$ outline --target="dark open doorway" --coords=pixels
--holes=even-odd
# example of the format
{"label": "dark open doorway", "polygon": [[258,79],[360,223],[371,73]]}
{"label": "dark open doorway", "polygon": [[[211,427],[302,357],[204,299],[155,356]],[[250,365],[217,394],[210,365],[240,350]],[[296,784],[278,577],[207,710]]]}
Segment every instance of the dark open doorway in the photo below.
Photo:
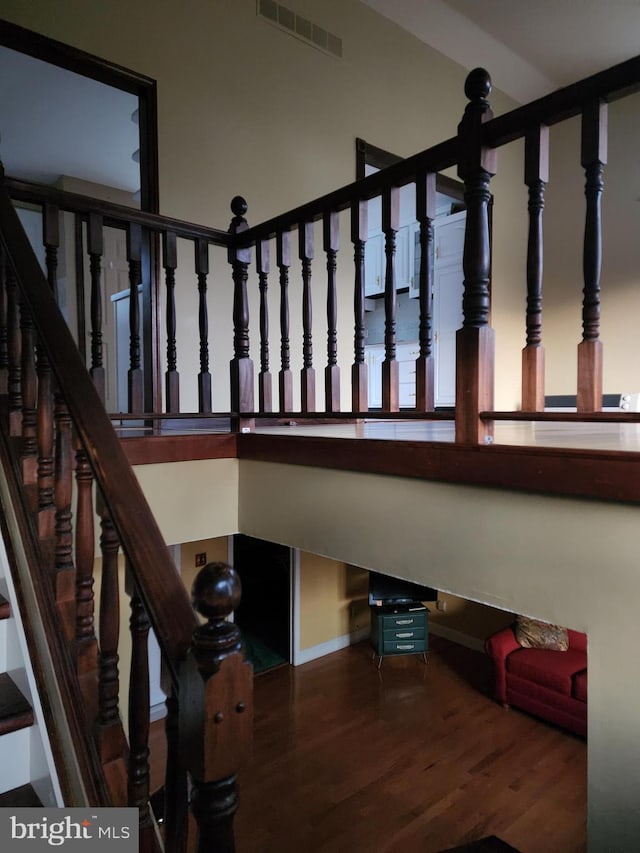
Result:
{"label": "dark open doorway", "polygon": [[234,536],[234,565],[240,576],[242,584],[242,601],[235,614],[235,619],[244,636],[249,656],[254,664],[255,672],[291,661],[291,619],[290,590],[291,556],[289,547],[239,534]]}

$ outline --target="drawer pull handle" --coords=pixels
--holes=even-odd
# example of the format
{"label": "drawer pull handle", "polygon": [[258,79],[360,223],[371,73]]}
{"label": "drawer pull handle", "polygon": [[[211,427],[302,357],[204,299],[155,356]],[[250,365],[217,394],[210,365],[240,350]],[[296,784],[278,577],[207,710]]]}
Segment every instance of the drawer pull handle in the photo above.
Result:
{"label": "drawer pull handle", "polygon": [[398,644],[397,646],[397,650],[401,650],[403,651],[407,650],[412,650],[415,648],[415,644]]}
{"label": "drawer pull handle", "polygon": [[396,633],[396,638],[399,639],[409,639],[413,638],[414,634],[413,630],[410,632],[400,632]]}
{"label": "drawer pull handle", "polygon": [[409,619],[397,619],[396,622],[397,625],[411,625],[415,622],[413,618]]}

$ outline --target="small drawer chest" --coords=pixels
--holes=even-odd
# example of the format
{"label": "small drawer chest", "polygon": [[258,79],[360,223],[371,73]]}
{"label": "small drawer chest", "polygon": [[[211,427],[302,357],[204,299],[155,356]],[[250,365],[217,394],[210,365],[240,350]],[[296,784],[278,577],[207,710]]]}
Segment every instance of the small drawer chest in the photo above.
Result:
{"label": "small drawer chest", "polygon": [[378,657],[378,669],[384,657],[390,655],[422,654],[426,663],[426,653],[428,649],[428,609],[422,603],[402,606],[386,607],[371,607],[371,641],[374,651],[374,656]]}

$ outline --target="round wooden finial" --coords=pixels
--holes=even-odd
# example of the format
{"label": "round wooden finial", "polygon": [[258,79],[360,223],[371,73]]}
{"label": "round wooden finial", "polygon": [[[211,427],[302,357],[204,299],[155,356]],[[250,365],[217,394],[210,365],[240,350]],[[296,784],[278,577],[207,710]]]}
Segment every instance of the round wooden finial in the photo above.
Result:
{"label": "round wooden finial", "polygon": [[209,620],[226,618],[239,605],[242,591],[240,578],[236,571],[226,563],[218,562],[209,563],[198,573],[192,587],[192,604],[195,610]]}
{"label": "round wooden finial", "polygon": [[248,205],[246,201],[243,197],[238,195],[233,198],[230,205],[231,210],[235,216],[243,217],[246,213],[248,209]]}
{"label": "round wooden finial", "polygon": [[472,70],[468,75],[465,82],[465,94],[470,101],[479,101],[486,100],[492,89],[492,85],[490,75],[484,68],[479,67]]}

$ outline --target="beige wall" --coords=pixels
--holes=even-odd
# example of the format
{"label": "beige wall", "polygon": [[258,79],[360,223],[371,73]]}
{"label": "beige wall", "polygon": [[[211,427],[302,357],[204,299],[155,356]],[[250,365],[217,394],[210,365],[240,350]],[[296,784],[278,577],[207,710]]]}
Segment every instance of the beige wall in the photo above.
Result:
{"label": "beige wall", "polygon": [[300,648],[303,650],[351,633],[361,628],[365,629],[369,618],[361,604],[366,594],[367,572],[339,561],[303,551],[300,555]]}
{"label": "beige wall", "polygon": [[439,609],[434,602],[429,604],[430,614],[430,623],[435,633],[440,632],[454,640],[458,634],[468,643],[470,639],[474,646],[481,646],[483,642],[495,632],[508,625],[513,621],[514,615],[510,612],[495,608],[448,593],[438,592],[438,605],[445,609]]}

